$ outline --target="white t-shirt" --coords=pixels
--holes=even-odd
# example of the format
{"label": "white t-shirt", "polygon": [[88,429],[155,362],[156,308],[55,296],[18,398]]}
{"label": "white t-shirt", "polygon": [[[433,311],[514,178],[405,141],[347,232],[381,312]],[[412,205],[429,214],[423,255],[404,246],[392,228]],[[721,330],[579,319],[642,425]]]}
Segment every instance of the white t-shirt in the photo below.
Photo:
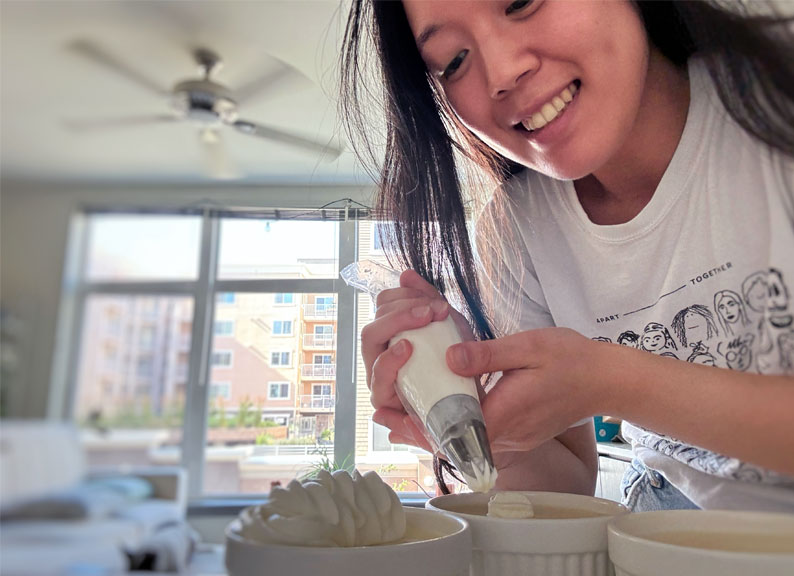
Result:
{"label": "white t-shirt", "polygon": [[[527,170],[506,182],[507,203],[495,197],[480,220],[478,229],[502,209],[508,218],[497,226],[502,232],[496,245],[486,246],[480,232],[479,252],[496,254],[502,265],[500,271],[484,279],[482,291],[496,295],[492,313],[498,325],[511,332],[549,326],[571,327],[586,336],[640,348],[649,352],[726,369],[794,375],[794,285],[794,161],[761,145],[738,126],[724,110],[703,64],[693,59],[689,66],[691,98],[685,129],[674,156],[650,202],[632,221],[616,225],[592,224],[580,204],[572,181],[558,181]],[[704,508],[786,509],[794,513],[794,479],[624,423],[623,435],[632,442],[636,456],[661,473],[694,502]],[[742,414],[736,414],[736,434],[742,434]],[[509,308],[517,297],[518,310]]]}

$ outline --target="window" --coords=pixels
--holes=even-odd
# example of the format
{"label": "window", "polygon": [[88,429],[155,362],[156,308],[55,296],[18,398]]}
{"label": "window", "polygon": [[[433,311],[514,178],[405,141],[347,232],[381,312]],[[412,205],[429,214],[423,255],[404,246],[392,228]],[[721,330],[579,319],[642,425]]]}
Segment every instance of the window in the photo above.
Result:
{"label": "window", "polygon": [[285,304],[283,305],[293,304],[293,293],[276,293],[275,296],[275,304]]}
{"label": "window", "polygon": [[277,320],[273,322],[273,335],[292,335],[292,321],[288,320]]}
{"label": "window", "polygon": [[290,382],[268,382],[268,399],[288,399],[290,390]]}
{"label": "window", "polygon": [[335,299],[332,297],[319,297],[315,299],[316,310],[319,312],[322,312],[330,310],[335,306]]}
{"label": "window", "polygon": [[316,353],[313,357],[313,364],[316,365],[333,364],[332,355],[326,354],[321,355]]}
{"label": "window", "polygon": [[312,388],[312,394],[316,396],[331,396],[331,385],[314,385]]}
{"label": "window", "polygon": [[215,367],[232,367],[232,357],[233,355],[231,351],[222,350],[213,352],[211,358],[211,365]]}
{"label": "window", "polygon": [[220,304],[231,304],[235,303],[235,294],[227,292],[228,293],[219,293],[217,297],[217,302]]}
{"label": "window", "polygon": [[156,329],[154,326],[149,325],[141,328],[139,335],[139,344],[140,348],[145,349],[150,349],[155,345]]}
{"label": "window", "polygon": [[[316,461],[318,449],[334,460],[355,463],[355,416],[337,422],[335,409],[339,400],[353,403],[355,337],[352,315],[337,317],[337,307],[354,310],[355,292],[337,280],[339,267],[355,258],[356,221],[294,221],[232,216],[226,211],[205,210],[199,214],[80,214],[72,230],[75,261],[85,265],[72,276],[73,266],[67,267],[63,296],[75,305],[73,337],[61,340],[64,369],[52,372],[66,375],[63,410],[82,426],[88,467],[105,467],[166,464],[187,468],[190,499],[212,494],[267,493],[275,480],[285,484]],[[305,319],[308,306],[320,307],[321,316]],[[316,335],[332,337],[332,343],[310,341]],[[93,430],[98,427],[114,432],[101,437]],[[346,359],[337,370],[337,353]],[[312,403],[312,394],[329,400]],[[158,239],[135,242],[151,234]],[[278,450],[280,444],[290,445],[289,450]],[[363,470],[375,469],[363,461]],[[130,445],[130,436],[141,440]]]}
{"label": "window", "polygon": [[384,248],[382,241],[382,235],[391,233],[390,227],[392,226],[391,221],[385,222],[379,222],[368,222],[367,225],[371,227],[371,252],[378,254],[383,254]]}
{"label": "window", "polygon": [[91,217],[89,224],[89,245],[87,249],[87,264],[86,277],[91,281],[136,281],[195,280],[198,276],[201,218],[171,215],[98,214]]}
{"label": "window", "polygon": [[[338,223],[334,222],[290,220],[267,220],[250,218],[224,218],[221,222],[220,247],[218,269],[218,279],[283,279],[290,278],[337,279],[339,271],[338,248],[339,244]],[[286,293],[289,289],[276,292]]]}
{"label": "window", "polygon": [[290,358],[291,354],[288,350],[284,352],[272,352],[271,357],[270,366],[289,366],[291,363]]}
{"label": "window", "polygon": [[234,322],[230,320],[224,320],[220,321],[215,321],[214,328],[214,334],[218,336],[229,336],[233,335],[234,331]]}
{"label": "window", "polygon": [[231,398],[231,382],[213,382],[210,386],[210,399],[220,398],[229,399]]}

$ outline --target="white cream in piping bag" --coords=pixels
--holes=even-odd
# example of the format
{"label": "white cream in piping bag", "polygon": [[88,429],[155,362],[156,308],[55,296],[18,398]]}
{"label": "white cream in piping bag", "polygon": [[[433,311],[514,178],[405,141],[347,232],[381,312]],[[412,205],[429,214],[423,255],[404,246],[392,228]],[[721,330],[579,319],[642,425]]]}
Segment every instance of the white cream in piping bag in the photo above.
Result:
{"label": "white cream in piping bag", "polygon": [[320,546],[343,547],[373,545],[398,540],[404,536],[406,527],[405,512],[395,492],[374,472],[368,472],[363,475],[356,470],[352,476],[346,471],[337,471],[332,474],[323,470],[318,473],[317,478],[303,483],[293,480],[286,488],[276,487],[272,489],[267,504],[245,508],[240,514],[241,534],[245,539],[258,543],[304,546]]}
{"label": "white cream in piping bag", "polygon": [[[478,420],[482,421],[477,385],[474,378],[456,375],[447,365],[446,352],[449,347],[462,341],[452,317],[448,317],[442,321],[436,321],[417,329],[401,332],[392,338],[390,345],[404,339],[408,340],[412,346],[411,356],[398,372],[397,381],[397,392],[404,406],[427,430],[428,416],[440,401],[455,397],[467,396],[473,398]],[[434,438],[429,430],[425,435],[437,449],[444,451],[456,467],[471,490],[477,492],[488,492],[495,486],[497,471],[488,459],[475,457],[466,462],[456,462],[454,454],[450,453],[449,446],[441,446],[442,438]],[[479,445],[473,447],[484,456],[483,451],[489,449],[484,434],[481,439],[485,446]]]}

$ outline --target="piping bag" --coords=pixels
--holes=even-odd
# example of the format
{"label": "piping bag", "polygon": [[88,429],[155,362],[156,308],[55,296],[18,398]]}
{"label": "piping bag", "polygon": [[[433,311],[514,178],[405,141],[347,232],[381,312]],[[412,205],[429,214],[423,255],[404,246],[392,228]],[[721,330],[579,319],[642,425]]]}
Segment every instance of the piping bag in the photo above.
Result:
{"label": "piping bag", "polygon": [[[486,492],[493,489],[497,475],[487,436],[475,380],[457,375],[446,364],[446,348],[462,341],[451,315],[442,321],[435,321],[424,327],[399,333],[391,339],[390,346],[404,338],[411,343],[413,351],[405,365],[398,371],[396,393],[407,412],[436,452],[441,452],[453,463],[471,489],[476,492]],[[347,284],[370,294],[374,305],[378,293],[385,289],[399,287],[399,272],[372,261],[364,260],[348,265],[339,274]]]}

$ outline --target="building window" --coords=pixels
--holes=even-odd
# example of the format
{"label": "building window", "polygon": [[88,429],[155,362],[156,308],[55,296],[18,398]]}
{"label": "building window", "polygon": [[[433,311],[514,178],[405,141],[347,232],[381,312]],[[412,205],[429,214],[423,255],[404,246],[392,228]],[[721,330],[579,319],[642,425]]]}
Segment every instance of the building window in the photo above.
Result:
{"label": "building window", "polygon": [[288,399],[290,394],[290,382],[268,382],[268,399]]}
{"label": "building window", "polygon": [[317,297],[315,300],[316,312],[324,312],[333,311],[335,304],[335,298],[331,296],[329,297]]}
{"label": "building window", "polygon": [[284,305],[293,304],[294,295],[291,293],[276,293],[275,296],[275,304],[282,304]]}
{"label": "building window", "polygon": [[217,295],[217,302],[220,304],[231,304],[235,303],[235,293],[231,292],[224,292]]}
{"label": "building window", "polygon": [[210,386],[210,398],[211,400],[216,398],[231,399],[231,382],[213,382]]}
{"label": "building window", "polygon": [[314,335],[329,334],[333,334],[333,325],[314,325]]}
{"label": "building window", "polygon": [[212,352],[211,361],[212,366],[217,367],[225,367],[227,368],[232,366],[232,359],[233,355],[232,351],[222,350]]}
{"label": "building window", "polygon": [[332,388],[330,384],[328,385],[313,385],[312,390],[312,394],[315,396],[330,396],[332,392],[331,391]]}
{"label": "building window", "polygon": [[287,351],[283,351],[281,352],[272,352],[271,357],[270,366],[289,366],[291,363],[291,352]]}
{"label": "building window", "polygon": [[324,365],[333,364],[332,355],[328,354],[313,354],[313,365]]}
{"label": "building window", "polygon": [[277,320],[273,322],[273,335],[292,335],[292,320]]}
{"label": "building window", "polygon": [[388,229],[394,225],[390,222],[376,222],[371,222],[371,244],[370,251],[381,255],[384,250],[383,242],[381,237],[384,232],[388,235],[392,231]]}
{"label": "building window", "polygon": [[214,325],[214,334],[218,336],[229,336],[233,335],[234,331],[234,320],[222,320],[220,321],[216,321]]}

